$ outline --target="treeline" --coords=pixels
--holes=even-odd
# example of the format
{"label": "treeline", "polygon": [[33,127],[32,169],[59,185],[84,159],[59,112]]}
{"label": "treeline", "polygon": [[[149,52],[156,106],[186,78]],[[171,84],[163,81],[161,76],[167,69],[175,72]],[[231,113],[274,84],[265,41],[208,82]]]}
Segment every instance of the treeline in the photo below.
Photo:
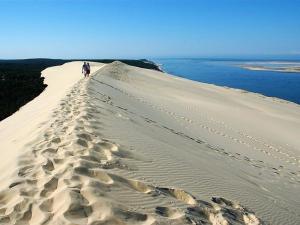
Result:
{"label": "treeline", "polygon": [[[44,83],[44,79],[41,75],[41,71],[49,67],[54,66],[61,65],[67,62],[74,61],[78,61],[76,60],[45,59],[28,59],[24,60],[0,60],[0,121],[4,119],[9,116],[15,112],[22,106],[36,97],[48,86]],[[156,70],[160,70],[158,66],[151,62],[147,60],[125,60],[121,59],[121,61],[129,65],[150,69]],[[115,61],[114,59],[110,59],[96,60],[85,60],[88,61],[92,61],[96,62],[109,63]]]}

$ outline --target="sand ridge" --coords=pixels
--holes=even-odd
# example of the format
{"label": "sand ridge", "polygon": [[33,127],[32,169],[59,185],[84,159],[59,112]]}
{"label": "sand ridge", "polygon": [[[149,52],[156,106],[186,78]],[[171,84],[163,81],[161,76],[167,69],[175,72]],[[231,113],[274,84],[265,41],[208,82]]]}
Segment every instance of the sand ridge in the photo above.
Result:
{"label": "sand ridge", "polygon": [[[153,198],[165,197],[172,198],[190,206],[186,210],[181,212],[165,206],[157,206],[155,212],[163,217],[188,220],[184,222],[199,221],[227,221],[219,211],[226,209],[239,216],[238,221],[254,221],[258,223],[258,219],[245,209],[238,205],[233,206],[231,202],[220,198],[214,198],[215,204],[199,201],[189,193],[179,189],[157,187],[135,180],[128,179],[108,171],[114,168],[127,169],[119,160],[126,157],[126,152],[119,149],[118,144],[108,141],[91,131],[96,128],[100,128],[101,124],[97,119],[97,115],[101,114],[101,109],[94,105],[90,105],[85,91],[86,80],[81,80],[61,102],[60,107],[53,114],[54,120],[37,142],[29,151],[20,156],[18,171],[18,180],[9,185],[9,189],[2,191],[0,198],[1,208],[1,222],[15,224],[124,224],[153,224],[155,220],[153,216],[128,210],[109,195],[110,189],[115,186],[120,186],[142,194],[149,195]],[[107,98],[102,98],[99,103],[106,102]]]}
{"label": "sand ridge", "polygon": [[[0,223],[7,224],[188,224],[266,224],[259,217],[267,221],[284,221],[288,224],[295,224],[299,218],[294,210],[299,202],[296,197],[292,202],[275,202],[269,205],[274,199],[283,197],[274,186],[290,188],[287,198],[295,192],[299,184],[299,153],[293,149],[298,144],[293,142],[289,148],[267,135],[253,134],[253,127],[245,129],[243,125],[248,122],[241,121],[239,127],[231,120],[210,111],[213,100],[229,101],[224,105],[223,114],[228,104],[236,106],[252,117],[254,121],[260,121],[260,114],[257,118],[236,102],[232,90],[213,88],[188,81],[182,81],[162,73],[128,66],[118,61],[100,68],[90,79],[80,79],[64,97],[51,115],[50,120],[42,124],[41,132],[25,146],[19,158],[13,179],[7,186],[1,186],[0,199]],[[273,109],[272,114],[277,114],[277,109],[259,99],[239,94],[241,98],[249,98],[254,106],[261,106],[265,109]],[[287,206],[294,206],[290,212],[277,210]],[[292,114],[287,114],[289,120],[295,120]],[[298,109],[288,105],[294,109],[293,113],[299,114]],[[288,122],[279,122],[290,128]],[[206,103],[210,95],[215,97]]]}

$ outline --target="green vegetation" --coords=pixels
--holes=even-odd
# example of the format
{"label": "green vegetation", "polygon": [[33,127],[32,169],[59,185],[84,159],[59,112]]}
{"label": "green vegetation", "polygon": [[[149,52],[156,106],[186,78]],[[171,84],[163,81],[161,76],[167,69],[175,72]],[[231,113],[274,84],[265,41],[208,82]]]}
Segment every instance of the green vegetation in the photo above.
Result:
{"label": "green vegetation", "polygon": [[[47,85],[43,83],[44,79],[41,75],[41,71],[48,67],[60,65],[74,60],[46,59],[27,59],[23,60],[0,60],[0,121],[4,119],[9,116],[15,112],[22,106],[36,97],[45,89]],[[146,60],[129,60],[117,59],[129,65],[150,69],[156,70],[160,71],[159,67],[150,61]],[[114,59],[110,59],[96,60],[85,60],[90,61],[108,63],[115,61]]]}

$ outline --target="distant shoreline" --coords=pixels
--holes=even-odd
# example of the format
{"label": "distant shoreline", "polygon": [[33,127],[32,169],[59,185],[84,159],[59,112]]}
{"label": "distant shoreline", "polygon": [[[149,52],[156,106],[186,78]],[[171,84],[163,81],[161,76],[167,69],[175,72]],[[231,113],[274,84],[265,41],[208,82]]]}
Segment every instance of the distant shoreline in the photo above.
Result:
{"label": "distant shoreline", "polygon": [[270,71],[277,72],[294,73],[300,73],[300,67],[292,67],[288,66],[286,67],[272,68],[264,66],[256,66],[258,65],[252,66],[247,66],[243,65],[239,67],[249,70],[260,71]]}

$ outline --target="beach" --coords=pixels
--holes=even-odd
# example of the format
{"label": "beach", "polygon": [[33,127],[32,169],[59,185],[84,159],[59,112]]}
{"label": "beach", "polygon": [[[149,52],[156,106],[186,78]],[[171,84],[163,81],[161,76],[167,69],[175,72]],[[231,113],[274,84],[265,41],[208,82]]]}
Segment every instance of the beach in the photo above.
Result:
{"label": "beach", "polygon": [[0,123],[1,162],[0,201],[0,224],[86,224],[90,225],[105,224],[272,224],[300,224],[300,138],[300,106],[294,103],[245,91],[196,82],[157,71],[129,66],[118,61],[109,64],[91,63],[92,73],[90,78],[84,80],[81,70],[82,62],[72,62],[44,70],[42,74],[48,87],[42,94],[24,106],[17,112]]}

